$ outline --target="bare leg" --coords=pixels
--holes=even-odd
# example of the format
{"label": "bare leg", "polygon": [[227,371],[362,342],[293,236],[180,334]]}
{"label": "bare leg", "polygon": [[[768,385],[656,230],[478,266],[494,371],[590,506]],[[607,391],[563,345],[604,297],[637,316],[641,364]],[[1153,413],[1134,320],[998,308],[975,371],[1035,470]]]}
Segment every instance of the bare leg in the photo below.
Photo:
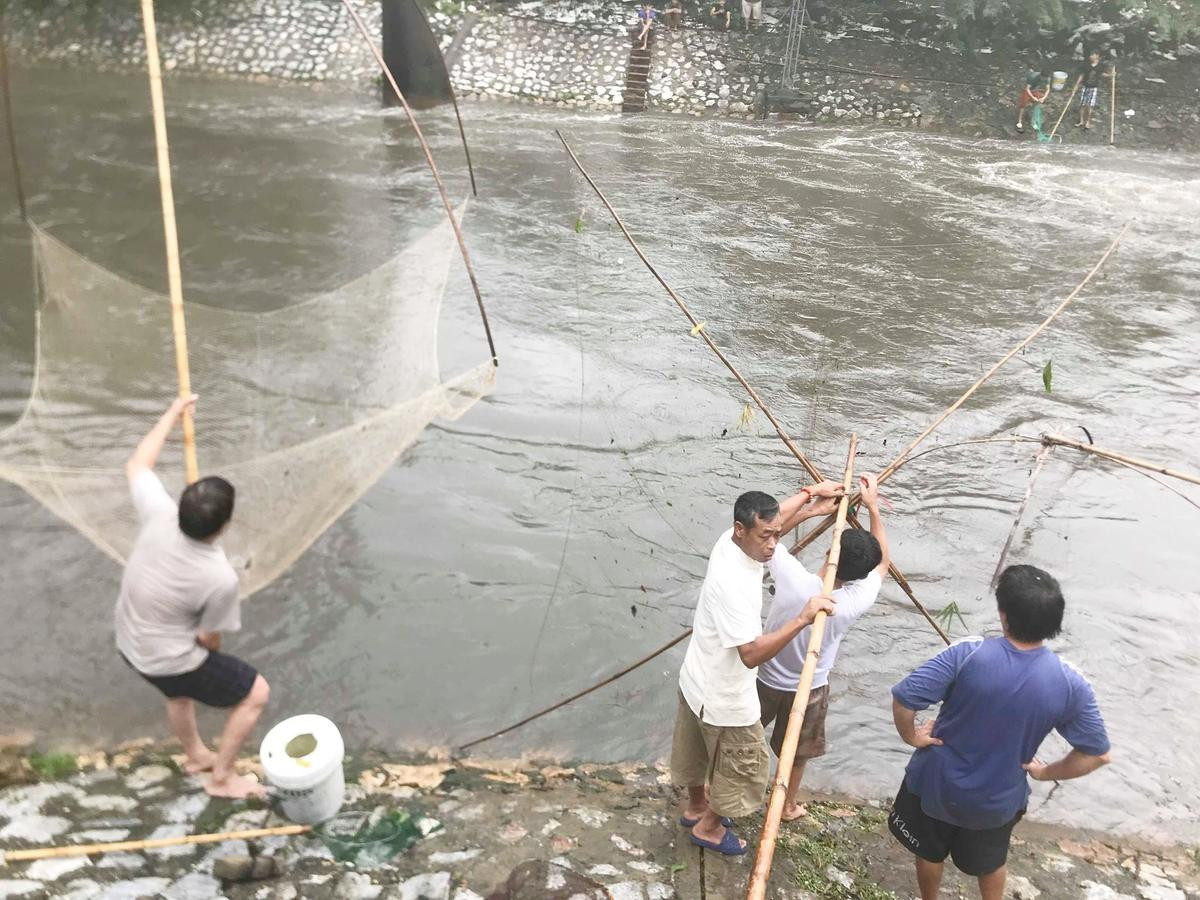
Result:
{"label": "bare leg", "polygon": [[694,786],[688,786],[688,803],[682,815],[690,820],[700,819],[708,813],[709,809],[706,789],[704,785]]}
{"label": "bare leg", "polygon": [[237,798],[266,795],[263,787],[254,779],[238,775],[233,766],[241,749],[260,716],[269,698],[269,686],[262,676],[258,674],[249,694],[231,711],[223,730],[216,762],[213,767],[212,774],[205,788],[210,795],[218,797]]}
{"label": "bare leg", "polygon": [[199,735],[195,718],[194,703],[190,698],[173,698],[166,701],[167,715],[172,731],[181,744],[187,758],[183,769],[189,774],[196,774],[212,769],[218,756],[205,745]]}
{"label": "bare leg", "polygon": [[944,867],[944,863],[937,863],[916,857],[916,872],[919,889],[922,900],[937,900]]}
{"label": "bare leg", "polygon": [[[692,834],[698,838],[706,841],[719,844],[724,839],[727,828],[722,824],[721,817],[709,808],[700,820],[692,829]],[[740,846],[745,846],[745,841],[739,839]]]}
{"label": "bare leg", "polygon": [[794,821],[807,815],[807,810],[805,805],[797,803],[797,796],[806,766],[807,759],[798,758],[793,766],[789,780],[784,808],[781,817],[783,821]]}
{"label": "bare leg", "polygon": [[993,872],[978,878],[979,886],[982,900],[1002,900],[1006,878],[1006,866],[1002,866]]}

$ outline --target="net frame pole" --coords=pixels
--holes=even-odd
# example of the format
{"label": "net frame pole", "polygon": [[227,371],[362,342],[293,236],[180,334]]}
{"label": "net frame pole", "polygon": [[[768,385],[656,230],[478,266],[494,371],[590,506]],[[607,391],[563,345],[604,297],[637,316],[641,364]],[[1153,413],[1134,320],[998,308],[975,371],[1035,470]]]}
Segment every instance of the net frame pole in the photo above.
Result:
{"label": "net frame pole", "polygon": [[[776,774],[765,817],[746,894],[747,900],[763,900],[766,892],[788,786],[823,639],[827,615],[823,610],[817,613],[811,626],[805,660],[788,720],[779,758]],[[851,434],[842,482],[844,490],[839,501],[829,555],[823,572],[822,595],[830,596],[834,588],[840,552],[840,540],[847,523],[858,435]]]}
{"label": "net frame pole", "polygon": [[1112,78],[1110,98],[1110,135],[1109,144],[1114,146],[1115,140],[1115,117],[1116,95],[1117,71],[1115,63],[1112,68]]}
{"label": "net frame pole", "polygon": [[[179,396],[185,398],[192,395],[176,218],[171,176],[165,108],[153,0],[140,0],[146,46],[148,74],[154,127],[157,169],[159,181],[167,265],[168,284]],[[187,484],[195,483],[199,477],[194,422],[191,412],[186,407],[181,418]]]}
{"label": "net frame pole", "polygon": [[1051,141],[1057,133],[1058,129],[1070,108],[1074,97],[1081,83],[1081,79],[1077,79],[1059,116],[1050,134]]}

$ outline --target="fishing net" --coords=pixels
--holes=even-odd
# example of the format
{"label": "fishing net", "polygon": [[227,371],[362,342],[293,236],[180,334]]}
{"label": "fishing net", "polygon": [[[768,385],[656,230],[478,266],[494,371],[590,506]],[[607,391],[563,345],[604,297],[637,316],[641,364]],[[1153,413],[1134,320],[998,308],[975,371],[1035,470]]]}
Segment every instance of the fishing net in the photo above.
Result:
{"label": "fishing net", "polygon": [[[197,442],[201,474],[221,474],[237,487],[235,518],[222,542],[247,596],[275,579],[386,470],[434,418],[459,418],[492,387],[494,368],[486,361],[444,382],[439,373],[437,325],[455,239],[448,220],[426,232],[394,258],[337,289],[270,312],[244,312],[191,303],[185,309],[193,390],[198,394]],[[17,484],[120,563],[127,558],[138,527],[123,473],[123,462],[166,405],[174,383],[174,355],[168,299],[102,268],[34,225],[33,243],[40,293],[37,360],[31,397],[23,416],[0,436],[0,476]],[[169,445],[158,468],[169,491],[177,496],[184,483],[178,448]]]}

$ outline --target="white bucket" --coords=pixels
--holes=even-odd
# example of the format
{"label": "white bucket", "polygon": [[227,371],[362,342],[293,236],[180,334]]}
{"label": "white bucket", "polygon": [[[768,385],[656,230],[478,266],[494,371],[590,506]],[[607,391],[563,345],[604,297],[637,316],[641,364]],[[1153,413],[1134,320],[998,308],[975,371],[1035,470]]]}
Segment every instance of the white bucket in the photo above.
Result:
{"label": "white bucket", "polygon": [[[260,758],[266,778],[280,802],[281,813],[291,821],[302,824],[317,824],[334,816],[343,804],[345,788],[343,769],[344,745],[342,738],[335,724],[323,716],[308,714],[293,717],[277,724],[265,736],[260,746]],[[303,755],[293,756],[299,750],[308,749]],[[289,749],[289,744],[298,739],[298,744]]]}
{"label": "white bucket", "polygon": [[1068,73],[1063,71],[1054,71],[1052,75],[1052,89],[1055,91],[1060,91],[1064,89],[1068,77]]}

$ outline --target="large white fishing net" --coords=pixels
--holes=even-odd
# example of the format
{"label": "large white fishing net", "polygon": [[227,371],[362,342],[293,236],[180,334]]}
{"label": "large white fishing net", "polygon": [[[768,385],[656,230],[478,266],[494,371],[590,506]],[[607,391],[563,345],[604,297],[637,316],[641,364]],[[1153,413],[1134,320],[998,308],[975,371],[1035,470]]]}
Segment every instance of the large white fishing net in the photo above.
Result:
{"label": "large white fishing net", "polygon": [[[456,243],[448,221],[428,231],[396,257],[338,289],[271,312],[240,312],[190,302],[186,309],[192,387],[198,396],[197,443],[201,473],[226,476],[238,491],[233,525],[222,540],[247,596],[275,579],[382,474],[435,417],[457,419],[492,387],[494,369],[489,360],[445,382],[438,371],[437,330],[443,292]],[[35,225],[33,239],[40,290],[37,361],[31,399],[19,422],[0,434],[0,476],[19,485],[120,563],[126,559],[138,529],[123,472],[123,462],[169,401],[175,377],[169,300],[96,265]],[[168,445],[158,469],[173,496],[184,486],[179,446]]]}

